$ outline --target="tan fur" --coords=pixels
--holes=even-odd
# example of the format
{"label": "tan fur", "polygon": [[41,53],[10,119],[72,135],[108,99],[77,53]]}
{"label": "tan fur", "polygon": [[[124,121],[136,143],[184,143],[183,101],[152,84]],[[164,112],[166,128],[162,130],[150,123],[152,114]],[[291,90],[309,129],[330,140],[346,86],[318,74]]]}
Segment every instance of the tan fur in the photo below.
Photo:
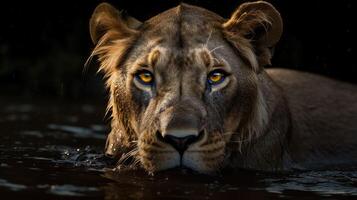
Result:
{"label": "tan fur", "polygon": [[[268,171],[286,170],[296,168],[311,168],[320,166],[325,167],[334,162],[349,165],[356,163],[357,147],[357,128],[355,124],[357,113],[357,104],[356,87],[315,76],[287,70],[265,70],[264,66],[270,64],[271,54],[270,50],[278,41],[282,33],[282,21],[279,13],[271,4],[261,1],[242,4],[232,15],[230,19],[224,19],[216,14],[198,7],[183,4],[162,13],[142,23],[129,16],[125,16],[107,3],[98,6],[90,20],[91,38],[96,45],[91,56],[97,56],[101,65],[99,70],[105,74],[110,95],[108,111],[111,115],[111,131],[107,138],[106,155],[120,158],[118,163],[126,163],[131,157],[133,165],[140,166],[151,172],[182,166],[187,167],[202,173],[214,173],[225,167],[244,168]],[[199,133],[203,134],[202,138],[189,146],[187,150],[181,155],[170,145],[162,141],[159,136],[170,131]],[[219,85],[208,85],[207,76],[214,69],[224,70],[228,75]],[[153,75],[155,83],[151,86],[144,85],[137,80],[135,74],[141,70],[149,70]],[[341,144],[335,144],[332,135],[342,139]],[[339,112],[330,113],[335,104],[339,106]],[[337,96],[333,94],[333,88],[340,90]],[[349,102],[348,106],[341,106],[343,101]],[[340,150],[334,151],[335,146]]]}

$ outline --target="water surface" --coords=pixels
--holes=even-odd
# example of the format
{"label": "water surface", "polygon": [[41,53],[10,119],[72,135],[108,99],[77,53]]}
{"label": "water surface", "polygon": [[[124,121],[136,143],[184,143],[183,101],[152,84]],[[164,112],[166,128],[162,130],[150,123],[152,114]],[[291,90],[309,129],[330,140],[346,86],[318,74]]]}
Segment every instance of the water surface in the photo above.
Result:
{"label": "water surface", "polygon": [[36,198],[59,199],[166,199],[269,199],[357,199],[357,171],[318,171],[298,172],[287,175],[276,175],[253,172],[241,172],[233,174],[226,174],[214,177],[199,175],[186,171],[167,171],[152,176],[141,170],[112,170],[112,161],[105,158],[103,152],[107,130],[106,122],[103,117],[105,108],[103,104],[64,102],[50,100],[22,101],[15,99],[1,99],[0,118],[0,191],[1,199],[32,199]]}

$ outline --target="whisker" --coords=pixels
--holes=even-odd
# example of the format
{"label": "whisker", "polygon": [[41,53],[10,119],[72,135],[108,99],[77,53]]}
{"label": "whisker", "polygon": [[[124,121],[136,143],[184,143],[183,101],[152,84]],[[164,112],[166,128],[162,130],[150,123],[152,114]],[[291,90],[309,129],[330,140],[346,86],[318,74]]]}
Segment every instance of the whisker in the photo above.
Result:
{"label": "whisker", "polygon": [[131,157],[126,153],[123,153],[120,158],[117,162],[117,166],[118,165],[124,164],[127,160],[128,159]]}
{"label": "whisker", "polygon": [[225,132],[221,133],[221,136],[233,136],[235,135],[239,138],[234,138],[237,140],[234,140],[228,141],[234,143],[245,142],[249,142],[254,141],[260,138],[258,137],[260,136],[254,136],[250,135],[246,136],[240,134],[242,133],[239,132]]}
{"label": "whisker", "polygon": [[241,140],[229,141],[229,143],[239,143],[251,141],[250,139],[244,139],[246,140]]}
{"label": "whisker", "polygon": [[229,135],[238,134],[238,132],[225,132],[220,135]]}
{"label": "whisker", "polygon": [[141,159],[135,158],[135,160],[133,162],[131,167],[135,168],[139,166],[140,160]]}
{"label": "whisker", "polygon": [[213,30],[210,31],[212,32],[210,32],[208,37],[205,43],[204,47],[207,47],[209,41],[213,32]]}
{"label": "whisker", "polygon": [[134,156],[134,159],[136,154],[137,156],[138,150],[138,149],[136,145],[136,143],[134,143],[133,148],[134,149],[132,149],[128,152],[122,154],[121,158],[117,161],[117,165],[125,164],[125,163],[129,158],[133,158]]}
{"label": "whisker", "polygon": [[211,50],[210,49],[210,53],[216,50],[224,47],[223,45],[219,46],[218,46],[214,48]]}

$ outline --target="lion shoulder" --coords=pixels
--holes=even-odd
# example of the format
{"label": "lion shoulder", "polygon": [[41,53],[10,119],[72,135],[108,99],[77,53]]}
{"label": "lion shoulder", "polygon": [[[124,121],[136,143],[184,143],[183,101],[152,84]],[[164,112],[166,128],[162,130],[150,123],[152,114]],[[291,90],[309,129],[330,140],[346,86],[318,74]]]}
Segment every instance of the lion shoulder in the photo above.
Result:
{"label": "lion shoulder", "polygon": [[305,165],[310,168],[314,166],[324,166],[340,163],[350,163],[351,160],[357,161],[357,87],[354,85],[318,75],[310,73],[284,69],[270,69],[266,71],[278,86],[280,86],[287,101],[290,110],[292,121],[292,132],[290,149],[295,159],[303,161]]}

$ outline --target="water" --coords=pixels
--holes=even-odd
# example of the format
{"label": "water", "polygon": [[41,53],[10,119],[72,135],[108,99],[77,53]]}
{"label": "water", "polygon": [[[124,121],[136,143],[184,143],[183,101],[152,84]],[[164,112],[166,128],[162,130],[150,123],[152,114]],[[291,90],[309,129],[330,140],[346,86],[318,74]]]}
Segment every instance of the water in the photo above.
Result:
{"label": "water", "polygon": [[119,171],[112,169],[113,162],[104,157],[103,150],[107,129],[104,117],[104,104],[96,104],[61,102],[48,100],[27,102],[14,99],[0,99],[1,106],[0,113],[0,188],[1,199],[48,198],[49,199],[140,199],[234,199],[307,199],[357,199],[357,171],[320,171],[298,172],[291,174],[266,174],[254,172],[238,172],[234,174],[224,174],[214,177],[199,175],[186,171],[167,171],[152,176],[141,170],[132,170],[124,169]]}

